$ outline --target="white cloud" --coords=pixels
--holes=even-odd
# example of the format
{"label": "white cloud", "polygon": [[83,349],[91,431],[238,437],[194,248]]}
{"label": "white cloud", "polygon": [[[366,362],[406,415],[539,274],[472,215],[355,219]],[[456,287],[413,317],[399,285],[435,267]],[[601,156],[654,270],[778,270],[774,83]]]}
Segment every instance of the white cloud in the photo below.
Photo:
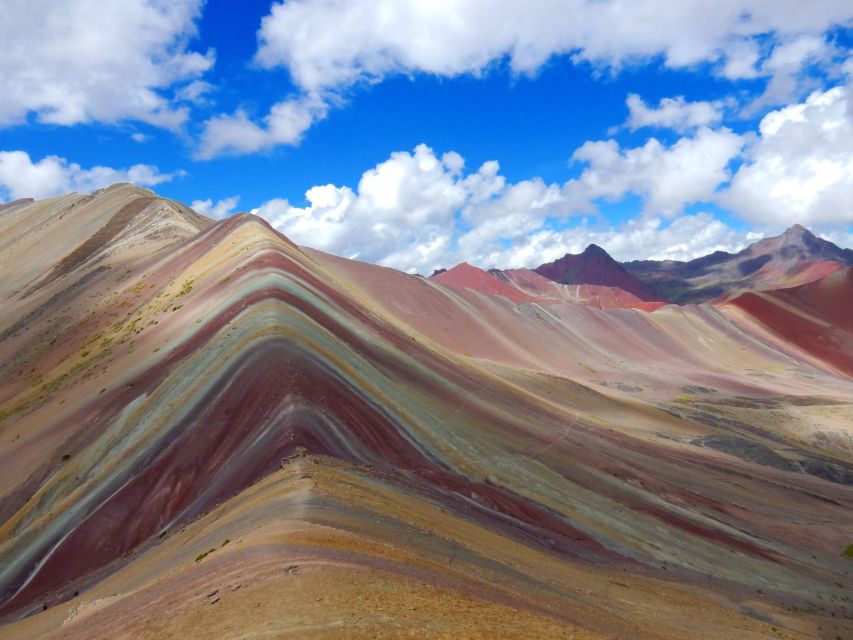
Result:
{"label": "white cloud", "polygon": [[720,75],[731,80],[750,79],[758,77],[758,64],[761,57],[761,51],[759,45],[755,41],[745,40],[734,41],[728,48],[725,61],[720,70]]}
{"label": "white cloud", "polygon": [[461,158],[456,154],[447,154],[439,159],[426,145],[419,145],[412,153],[396,152],[389,159],[364,173],[355,192],[351,188],[332,185],[315,186],[306,192],[308,207],[294,207],[287,200],[277,199],[266,202],[252,212],[264,217],[296,242],[338,254],[404,269],[414,269],[427,267],[446,253],[453,232],[455,212],[464,206],[478,186],[466,187],[461,172]]}
{"label": "white cloud", "polygon": [[553,55],[572,53],[578,59],[616,66],[661,55],[668,66],[678,68],[703,62],[725,62],[729,48],[759,35],[821,34],[833,24],[852,19],[852,7],[832,0],[804,3],[792,0],[723,0],[713,3],[697,0],[674,3],[663,0],[530,0],[522,4],[512,0],[454,0],[430,3],[414,0],[306,0],[274,4],[259,31],[260,48],[256,58],[264,67],[287,66],[297,84],[309,90],[336,88],[367,78],[380,78],[388,73],[418,71],[448,76],[483,71],[490,63],[507,55],[513,71],[534,72]]}
{"label": "white cloud", "polygon": [[[675,258],[689,258],[721,248],[732,248],[741,243],[739,235],[707,214],[678,217],[667,225],[659,217],[643,216],[617,229],[582,226],[558,231],[553,228],[577,212],[577,202],[590,203],[574,193],[576,181],[549,185],[539,177],[510,184],[499,172],[498,162],[489,161],[467,174],[460,154],[451,152],[439,157],[430,148],[420,144],[412,153],[398,152],[363,174],[357,189],[332,185],[315,186],[306,192],[307,207],[297,207],[283,199],[274,199],[253,210],[297,242],[337,254],[423,274],[465,260],[483,266],[535,266],[596,241],[625,259],[654,255]],[[643,148],[622,153],[615,149],[616,164],[597,163],[596,172],[613,171],[613,181],[625,170],[625,164],[640,164],[648,180],[653,172],[645,167],[665,166],[673,182],[687,171],[666,154],[685,154],[678,145],[668,150],[658,145],[641,164],[630,159],[634,153],[647,154]],[[707,159],[702,151],[706,142],[687,141],[697,145],[700,160]],[[659,200],[667,188],[650,189]],[[593,185],[600,179],[587,175],[584,184]],[[700,192],[708,198],[714,182]],[[611,192],[625,194],[625,185]],[[639,177],[624,184],[640,184]],[[732,133],[719,134],[728,139]]]}
{"label": "white cloud", "polygon": [[169,181],[178,176],[183,175],[182,171],[171,173],[160,173],[156,166],[140,164],[134,165],[126,169],[118,169],[102,166],[97,166],[84,170],[79,164],[69,163],[66,159],[55,156],[48,156],[37,162],[33,162],[28,153],[21,151],[0,151],[0,197],[11,200],[23,197],[44,198],[75,191],[85,193],[119,182],[129,182],[142,186],[151,186]]}
{"label": "white cloud", "polygon": [[223,219],[233,213],[239,202],[240,196],[233,196],[231,197],[222,199],[214,203],[211,199],[197,200],[191,203],[190,208],[203,215],[215,219]]}
{"label": "white cloud", "polygon": [[197,155],[198,159],[207,159],[224,154],[242,154],[267,149],[280,144],[295,145],[299,143],[303,135],[316,121],[324,118],[328,110],[327,102],[314,94],[285,100],[276,104],[265,118],[263,127],[256,124],[241,110],[232,115],[219,116],[211,119],[205,123],[205,127]]}
{"label": "white cloud", "polygon": [[753,115],[763,108],[777,106],[800,98],[806,90],[816,88],[817,80],[805,72],[810,67],[822,67],[827,69],[831,75],[837,75],[839,70],[833,67],[832,62],[840,53],[837,49],[820,36],[809,34],[786,40],[774,48],[772,52],[758,67],[758,73],[770,78],[763,93],[748,104],[745,109],[745,115]]}
{"label": "white cloud", "polygon": [[730,178],[729,164],[741,153],[743,139],[726,128],[715,130],[701,128],[694,136],[681,138],[669,148],[651,137],[642,147],[622,149],[614,140],[587,142],[575,151],[571,159],[588,165],[579,178],[569,181],[564,187],[564,194],[579,211],[594,212],[594,200],[619,201],[631,192],[644,200],[644,213],[674,217],[689,203],[713,200],[716,190]]}
{"label": "white cloud", "polygon": [[189,102],[197,104],[205,104],[207,101],[206,95],[215,89],[213,85],[203,80],[195,80],[175,91],[175,99],[177,100]]}
{"label": "white cloud", "polygon": [[720,195],[720,202],[738,214],[753,221],[771,223],[832,224],[853,223],[853,114],[850,107],[850,87],[839,86],[828,90],[813,92],[804,102],[787,106],[767,114],[760,123],[759,134],[747,148],[745,161],[731,181],[731,186]]}
{"label": "white cloud", "polygon": [[0,39],[3,45],[0,67],[3,95],[0,105],[0,127],[24,122],[31,113],[41,122],[63,125],[97,121],[110,123],[126,119],[134,119],[169,128],[176,128],[188,117],[187,109],[175,106],[162,92],[194,80],[210,68],[214,59],[213,52],[202,54],[188,50],[188,42],[195,34],[195,21],[203,7],[201,0],[3,0]]}
{"label": "white cloud", "polygon": [[[580,174],[562,184],[549,184],[537,177],[513,183],[501,175],[497,161],[490,161],[467,173],[460,155],[452,152],[439,157],[423,144],[410,153],[400,152],[363,174],[357,189],[329,184],[312,188],[305,194],[309,205],[301,208],[278,198],[254,210],[298,242],[346,256],[422,273],[464,260],[483,266],[533,266],[596,242],[622,260],[648,258],[687,260],[717,250],[736,251],[755,238],[735,230],[708,213],[685,215],[686,207],[704,202],[722,205],[736,216],[754,221],[759,229],[774,232],[795,223],[806,224],[848,243],[853,213],[853,119],[847,86],[812,93],[807,99],[766,114],[757,132],[738,135],[725,127],[687,126],[712,116],[703,109],[698,117],[683,101],[664,102],[641,117],[688,128],[690,133],[667,145],[652,137],[638,147],[621,147],[615,140],[589,141],[573,152],[572,161],[581,165]],[[638,217],[615,228],[599,223],[567,226],[574,215],[598,216],[600,202],[622,203],[629,195],[638,197],[643,206]]]}
{"label": "white cloud", "polygon": [[626,101],[629,111],[629,117],[625,124],[631,131],[646,127],[668,128],[679,132],[683,132],[701,127],[707,127],[719,124],[723,116],[723,104],[719,101],[686,101],[683,96],[661,99],[657,108],[648,106],[638,94],[630,94]]}
{"label": "white cloud", "polygon": [[[616,70],[630,64],[660,59],[666,67],[682,69],[708,62],[718,75],[730,78],[771,78],[760,104],[772,106],[790,98],[802,80],[802,71],[808,64],[831,64],[834,54],[824,35],[832,26],[853,22],[853,6],[833,0],[722,0],[711,3],[704,0],[553,0],[449,0],[441,3],[418,0],[295,0],[274,4],[259,28],[256,62],[267,69],[286,68],[300,93],[278,103],[259,126],[242,111],[213,118],[206,125],[199,156],[206,159],[223,153],[248,153],[282,144],[296,144],[313,122],[322,119],[347,90],[360,83],[382,81],[387,75],[425,73],[446,77],[487,72],[490,66],[505,60],[513,73],[534,74],[553,56],[571,55],[573,60]],[[684,130],[718,122],[717,109],[706,103],[662,104],[655,110],[638,111],[637,121]],[[275,126],[278,111],[282,111],[283,127]]]}
{"label": "white cloud", "polygon": [[[762,123],[761,136],[702,128],[667,147],[653,138],[641,147],[622,148],[613,140],[584,143],[574,154],[573,160],[587,164],[578,177],[561,184],[549,184],[537,177],[513,183],[501,175],[497,161],[488,161],[466,173],[463,158],[453,151],[440,156],[424,144],[410,152],[393,152],[388,159],[363,174],[356,189],[330,184],[315,186],[306,192],[307,207],[296,206],[284,199],[273,199],[252,210],[298,243],[348,257],[424,274],[464,261],[484,267],[536,266],[571,252],[578,253],[591,243],[599,244],[619,260],[652,259],[688,260],[719,250],[735,252],[761,236],[760,230],[777,233],[794,222],[821,224],[814,230],[829,234],[843,245],[850,244],[850,230],[838,225],[852,221],[848,204],[847,217],[787,215],[784,207],[773,201],[778,190],[792,201],[820,199],[820,185],[767,171],[754,173],[751,167],[762,162],[778,169],[779,160],[767,156],[778,145],[783,153],[826,153],[844,166],[828,168],[823,181],[834,175],[848,184],[852,175],[849,124],[837,122],[844,109],[837,91],[813,95],[807,102],[770,113]],[[684,214],[685,206],[725,200],[734,214],[750,215],[744,192],[757,199],[757,232],[737,231],[708,212]],[[638,195],[644,205],[640,215],[615,227],[598,218],[597,200],[621,201],[630,194]],[[742,157],[744,145],[749,143],[749,154],[729,189],[732,165]],[[821,136],[809,131],[787,132],[793,126],[824,127]],[[841,204],[853,202],[849,191],[834,194]],[[597,217],[571,225],[573,217],[586,213]],[[814,110],[823,114],[820,124],[815,121]],[[828,138],[836,134],[840,141],[830,144]],[[774,134],[787,138],[781,142],[773,139]],[[770,177],[764,182],[755,178],[766,174]]]}
{"label": "white cloud", "polygon": [[150,136],[139,132],[134,132],[136,133],[131,134],[131,139],[136,142],[141,143],[147,142],[150,138]]}

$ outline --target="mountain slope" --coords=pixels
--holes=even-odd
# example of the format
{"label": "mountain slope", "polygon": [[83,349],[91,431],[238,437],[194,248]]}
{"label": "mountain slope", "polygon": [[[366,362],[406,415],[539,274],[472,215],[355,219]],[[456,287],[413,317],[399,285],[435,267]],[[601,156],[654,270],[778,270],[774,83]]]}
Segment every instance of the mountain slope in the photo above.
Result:
{"label": "mountain slope", "polygon": [[[720,307],[665,307],[652,314],[565,303],[526,306],[296,246],[255,216],[241,215],[162,240],[160,251],[142,251],[118,234],[98,250],[40,289],[33,287],[122,208],[109,190],[87,201],[94,231],[80,232],[77,242],[45,242],[40,272],[21,274],[4,265],[19,290],[2,312],[0,328],[18,326],[0,344],[0,634],[6,637],[229,637],[258,634],[309,637],[471,637],[792,638],[847,634],[846,577],[841,555],[851,539],[852,381],[821,355],[755,330],[753,320]],[[31,209],[33,226],[54,208]]]}
{"label": "mountain slope", "polygon": [[738,309],[746,313],[780,338],[784,344],[794,345],[820,359],[835,366],[847,375],[853,376],[853,268],[848,267],[818,281],[792,288],[765,292],[748,292],[740,294],[728,302],[728,306]]}
{"label": "mountain slope", "polygon": [[605,251],[596,245],[591,245],[580,254],[568,254],[553,262],[544,264],[534,269],[535,272],[551,280],[564,284],[583,284],[600,285],[619,288],[636,296],[641,300],[666,302],[667,299],[627,271]]}
{"label": "mountain slope", "polygon": [[555,282],[529,269],[491,270],[487,272],[466,263],[462,263],[450,269],[438,272],[429,277],[430,281],[455,288],[467,289],[508,299],[515,303],[534,302],[547,305],[568,302],[591,305],[607,309],[626,308],[641,309],[652,311],[666,304],[662,302],[646,302],[634,295],[616,287],[589,284],[573,285],[566,285]]}
{"label": "mountain slope", "polygon": [[[150,191],[127,184],[118,184],[88,196],[74,194],[43,201],[20,200],[9,204],[0,213],[3,231],[0,235],[0,268],[5,276],[0,283],[0,299],[7,299],[21,293],[22,288],[38,289],[46,287],[71,272],[78,276],[100,269],[118,267],[120,262],[144,256],[193,235],[210,224],[209,220],[177,202],[158,197]],[[71,285],[63,279],[62,289]]]}
{"label": "mountain slope", "polygon": [[832,243],[817,237],[800,225],[795,225],[779,236],[759,240],[737,254],[719,252],[687,262],[667,261],[636,261],[623,264],[627,271],[680,304],[702,302],[742,290],[766,290],[791,287],[817,280],[846,266],[853,266],[853,250],[841,249]]}
{"label": "mountain slope", "polygon": [[604,309],[630,308],[651,311],[665,305],[665,302],[646,302],[635,295],[617,287],[589,284],[566,285],[555,282],[529,269],[510,269],[503,271],[494,271],[495,275],[512,284],[530,295],[535,295],[541,300],[552,302],[565,301],[591,305]]}

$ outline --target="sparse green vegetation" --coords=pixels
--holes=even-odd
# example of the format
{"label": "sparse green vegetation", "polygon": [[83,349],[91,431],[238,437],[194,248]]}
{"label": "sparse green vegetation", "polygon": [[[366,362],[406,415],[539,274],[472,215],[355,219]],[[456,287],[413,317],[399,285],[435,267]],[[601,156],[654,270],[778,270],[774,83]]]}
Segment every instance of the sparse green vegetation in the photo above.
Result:
{"label": "sparse green vegetation", "polygon": [[846,548],[843,553],[845,557],[853,559],[853,544],[849,544]]}
{"label": "sparse green vegetation", "polygon": [[193,279],[187,279],[182,285],[180,290],[176,296],[182,296],[188,294],[192,290],[194,281]]}
{"label": "sparse green vegetation", "polygon": [[204,559],[205,557],[211,553],[215,552],[216,551],[215,547],[201,553],[195,558],[195,562],[197,563]]}

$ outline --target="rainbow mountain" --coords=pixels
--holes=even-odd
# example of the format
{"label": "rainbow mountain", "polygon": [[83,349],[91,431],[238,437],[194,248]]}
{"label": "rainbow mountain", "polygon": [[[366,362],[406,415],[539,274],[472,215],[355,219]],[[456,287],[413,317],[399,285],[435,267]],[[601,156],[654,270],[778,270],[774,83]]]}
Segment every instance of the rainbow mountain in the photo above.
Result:
{"label": "rainbow mountain", "polygon": [[129,185],[117,185],[93,194],[8,203],[0,211],[0,632],[3,638],[368,638],[832,638],[852,635],[850,573],[853,566],[853,274],[848,267],[796,288],[752,292],[701,305],[605,308],[564,298],[512,300],[298,247],[257,216],[242,214],[214,223],[181,204]]}

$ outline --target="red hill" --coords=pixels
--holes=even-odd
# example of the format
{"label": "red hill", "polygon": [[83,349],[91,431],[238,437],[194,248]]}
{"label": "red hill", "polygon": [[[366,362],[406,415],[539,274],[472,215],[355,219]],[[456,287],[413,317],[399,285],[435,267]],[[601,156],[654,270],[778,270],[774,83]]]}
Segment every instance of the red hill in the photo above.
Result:
{"label": "red hill", "polygon": [[524,292],[493,275],[479,268],[463,262],[448,270],[433,275],[430,280],[452,287],[470,289],[491,295],[501,296],[515,302],[535,302],[537,298]]}

